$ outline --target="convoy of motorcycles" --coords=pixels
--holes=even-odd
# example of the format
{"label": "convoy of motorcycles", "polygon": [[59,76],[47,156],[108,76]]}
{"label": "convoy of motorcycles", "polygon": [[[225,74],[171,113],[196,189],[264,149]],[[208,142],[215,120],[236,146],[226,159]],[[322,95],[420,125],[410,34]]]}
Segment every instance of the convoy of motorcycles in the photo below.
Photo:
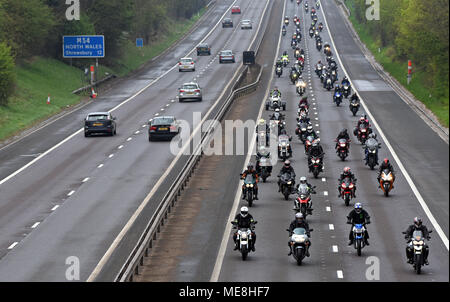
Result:
{"label": "convoy of motorcycles", "polygon": [[[339,83],[337,62],[333,59],[333,53],[328,42],[323,43],[320,33],[324,30],[323,23],[318,20],[316,8],[310,8],[306,0],[304,7],[307,14],[311,10],[311,25],[308,31],[310,39],[315,39],[317,51],[324,52],[326,64],[319,62],[315,67],[315,72],[326,90],[330,91],[334,87],[332,98],[338,108],[343,101],[350,98],[349,108],[353,116],[356,116],[360,106],[358,97],[355,92],[352,96],[352,88],[350,82],[345,78]],[[297,124],[295,133],[299,140],[304,146],[304,152],[308,159],[308,169],[316,179],[323,170],[323,153],[320,146],[320,139],[313,129],[309,116],[309,105],[306,97],[300,100],[296,116]],[[279,191],[286,201],[291,195],[295,194],[293,210],[297,213],[301,213],[305,219],[312,214],[312,199],[311,195],[316,193],[313,186],[303,183],[295,185],[295,174],[288,171],[279,172],[278,179]],[[280,109],[286,110],[286,101],[282,100],[281,92],[275,89],[271,94],[265,105],[267,111],[275,111],[270,119],[271,125],[270,130],[278,134],[278,159],[284,161],[293,156],[293,150],[291,144],[292,138],[287,133],[284,115],[280,114]],[[307,83],[302,78],[305,60],[305,53],[299,46],[302,37],[300,23],[300,19],[296,15],[293,19],[294,33],[291,40],[295,60],[289,74],[289,80],[295,87],[296,93],[301,97],[306,94]],[[378,150],[381,146],[372,134],[372,129],[365,116],[360,119],[353,133],[361,144],[364,151],[364,162],[372,171],[378,163]],[[292,254],[298,265],[310,254],[304,253],[311,242],[310,230],[300,227],[289,230],[289,245],[293,247]],[[257,172],[264,183],[272,174],[271,154],[267,152],[260,154],[259,150],[264,150],[269,144],[267,133],[261,133],[258,129],[257,160]],[[348,207],[355,197],[356,185],[356,178],[345,177],[338,184],[339,196]],[[352,243],[357,252],[360,257],[365,244],[366,225],[354,223],[351,232],[353,238]],[[414,261],[414,268],[419,273],[425,262],[421,253],[424,239],[422,234],[414,233],[412,241],[413,249],[417,256]],[[387,198],[392,189],[395,178],[392,171],[386,169],[380,172],[379,179],[379,187]],[[255,194],[253,189],[256,185],[256,181],[250,173],[244,178],[243,191],[243,197],[251,208],[255,199]],[[249,251],[249,242],[253,230],[245,228],[237,231],[240,252],[244,261]],[[349,155],[351,140],[346,138],[335,139],[336,147],[336,153],[340,160],[345,161]],[[275,74],[279,79],[283,73],[283,68],[287,68],[291,63],[284,53],[275,68]],[[285,16],[282,36],[286,35],[289,24],[289,18]],[[303,1],[297,0],[298,6]],[[315,5],[319,10],[319,2]]]}

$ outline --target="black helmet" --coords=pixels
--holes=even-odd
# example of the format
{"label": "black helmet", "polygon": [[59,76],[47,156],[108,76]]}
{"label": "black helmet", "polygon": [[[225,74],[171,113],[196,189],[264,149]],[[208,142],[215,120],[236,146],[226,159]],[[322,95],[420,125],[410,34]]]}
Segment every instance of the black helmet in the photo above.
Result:
{"label": "black helmet", "polygon": [[253,165],[250,161],[247,166],[248,171],[249,170],[252,170],[253,169]]}
{"label": "black helmet", "polygon": [[418,217],[415,217],[414,220],[414,224],[416,227],[420,227],[422,224],[422,219]]}
{"label": "black helmet", "polygon": [[286,135],[287,133],[285,129],[281,129],[280,131],[280,135]]}

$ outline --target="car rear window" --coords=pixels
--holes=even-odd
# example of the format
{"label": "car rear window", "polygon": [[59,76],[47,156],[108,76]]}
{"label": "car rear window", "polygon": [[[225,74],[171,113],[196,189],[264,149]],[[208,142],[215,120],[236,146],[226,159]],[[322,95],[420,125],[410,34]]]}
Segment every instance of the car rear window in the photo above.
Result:
{"label": "car rear window", "polygon": [[88,121],[106,120],[108,119],[108,115],[89,115],[87,118]]}
{"label": "car rear window", "polygon": [[183,63],[188,63],[192,62],[192,59],[181,59],[180,61]]}
{"label": "car rear window", "polygon": [[203,49],[207,48],[206,49],[209,47],[208,46],[207,44],[200,44],[198,47],[198,48]]}
{"label": "car rear window", "polygon": [[221,54],[224,55],[232,55],[232,51],[222,51]]}
{"label": "car rear window", "polygon": [[197,85],[193,84],[185,84],[184,86],[183,84],[183,89],[197,89],[198,87]]}
{"label": "car rear window", "polygon": [[164,125],[171,124],[175,121],[174,120],[173,118],[156,118],[152,121],[152,125]]}

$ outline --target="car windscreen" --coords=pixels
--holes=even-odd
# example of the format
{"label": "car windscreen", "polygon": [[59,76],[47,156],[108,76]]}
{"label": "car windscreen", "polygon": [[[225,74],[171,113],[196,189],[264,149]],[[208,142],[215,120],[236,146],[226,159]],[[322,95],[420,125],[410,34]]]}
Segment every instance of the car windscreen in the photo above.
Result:
{"label": "car windscreen", "polygon": [[106,120],[108,119],[108,115],[90,115],[87,117],[87,121],[93,121],[102,120]]}
{"label": "car windscreen", "polygon": [[221,55],[232,55],[232,52],[230,51],[223,51],[222,50]]}
{"label": "car windscreen", "polygon": [[183,85],[183,89],[196,89],[198,88],[197,85],[193,84],[185,84],[187,85]]}
{"label": "car windscreen", "polygon": [[175,121],[174,120],[173,118],[157,118],[152,121],[152,125],[166,125],[171,124]]}

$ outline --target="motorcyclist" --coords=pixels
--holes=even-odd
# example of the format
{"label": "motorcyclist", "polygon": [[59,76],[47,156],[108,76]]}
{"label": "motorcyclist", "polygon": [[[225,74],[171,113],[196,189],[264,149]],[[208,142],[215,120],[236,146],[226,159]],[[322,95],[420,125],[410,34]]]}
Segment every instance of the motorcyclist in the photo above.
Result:
{"label": "motorcyclist", "polygon": [[[369,120],[368,120],[366,115],[362,115],[358,121],[357,124],[356,128],[354,130],[354,135],[356,136],[358,135],[358,131],[361,125],[365,125],[366,127],[370,127]],[[369,133],[370,135],[370,130]]]}
{"label": "motorcyclist", "polygon": [[[368,136],[368,138],[364,145],[365,151],[365,160],[367,164],[367,160],[369,152],[367,146],[370,145],[378,145],[378,148],[382,147],[380,142],[379,144],[376,138],[378,136],[374,133],[370,133]],[[376,158],[375,159],[376,165],[378,165],[378,154],[376,154]]]}
{"label": "motorcyclist", "polygon": [[[270,154],[270,153],[266,148],[265,146],[260,146],[262,147],[259,147],[257,152],[256,155],[256,169],[257,173],[260,173],[260,167],[259,162],[260,164],[260,159],[263,157],[269,158]],[[272,167],[271,165],[266,167],[269,173],[273,172],[272,171]]]}
{"label": "motorcyclist", "polygon": [[285,52],[284,50],[282,57],[281,58],[283,61],[285,58],[288,63],[289,61],[289,57],[286,50]]}
{"label": "motorcyclist", "polygon": [[[309,106],[307,98],[307,96],[303,96],[300,100],[299,102],[299,106],[300,108],[303,104],[306,105],[306,108],[310,107]],[[300,80],[303,81],[303,80],[301,77]]]}
{"label": "motorcyclist", "polygon": [[[258,124],[256,128],[256,133],[258,134],[259,131],[265,131],[266,137],[266,144],[270,143],[269,142],[270,136],[270,127],[266,122],[265,120],[261,118],[258,123]],[[258,137],[257,135],[257,139],[258,141]]]}
{"label": "motorcyclist", "polygon": [[[414,231],[418,230],[422,231],[423,237],[430,241],[431,238],[429,232],[426,226],[422,224],[422,219],[418,217],[414,217],[414,223],[408,227],[406,231],[404,232],[405,234],[405,239],[407,240],[406,255],[408,260],[407,262],[411,264],[413,263],[413,257],[412,238]],[[428,259],[429,249],[428,245],[424,244],[424,261],[426,265],[429,265]]]}
{"label": "motorcyclist", "polygon": [[[356,184],[357,179],[356,178],[354,174],[351,171],[350,167],[345,167],[343,171],[340,175],[338,182],[339,182],[338,185],[339,196],[340,198],[342,194],[341,189],[341,185],[344,179],[348,177],[352,183]],[[356,196],[356,186],[354,186],[352,193],[354,199]]]}
{"label": "motorcyclist", "polygon": [[351,103],[354,99],[355,100],[359,103],[359,98],[356,93],[357,92],[354,92],[351,97],[350,100]]}
{"label": "motorcyclist", "polygon": [[311,136],[315,139],[317,139],[319,137],[313,128],[311,124],[310,123],[307,127],[306,133],[306,137]]}
{"label": "motorcyclist", "polygon": [[309,182],[308,184],[306,176],[301,176],[303,177],[300,177],[299,185],[296,187],[298,187],[302,184],[306,184],[311,194],[315,194],[316,192],[313,188],[313,187]]}
{"label": "motorcyclist", "polygon": [[[255,194],[255,199],[258,200],[258,178],[259,178],[258,174],[254,168],[252,163],[250,163],[247,165],[247,169],[242,173],[242,179],[245,179],[248,174],[251,174],[253,177],[255,181],[254,187],[253,187]],[[245,199],[245,185],[243,185],[242,188],[242,198]]]}
{"label": "motorcyclist", "polygon": [[[364,210],[362,204],[358,202],[355,205],[353,210],[348,214],[347,219],[347,223],[352,224],[352,227],[350,228],[349,239],[350,240],[348,245],[352,245],[354,241],[353,234],[353,226],[356,224],[370,224],[370,217],[367,211]],[[367,229],[367,225],[365,228],[364,238],[364,242],[366,245],[370,245],[368,241],[369,237],[369,235]]]}
{"label": "motorcyclist", "polygon": [[284,115],[281,113],[279,108],[276,108],[274,113],[270,116],[270,120],[278,120],[280,121],[284,119]]}
{"label": "motorcyclist", "polygon": [[[316,139],[313,141],[308,153],[308,163],[309,171],[311,172],[312,169],[311,162],[312,157],[316,157],[320,159],[322,163],[323,163],[324,152],[322,147],[318,141],[320,140],[318,139]],[[323,169],[323,165],[322,166],[322,171]]]}
{"label": "motorcyclist", "polygon": [[[306,231],[307,236],[310,237],[310,232],[309,225],[305,220],[302,213],[300,212],[299,212],[295,214],[295,219],[290,223],[289,230],[289,236],[292,236],[293,230],[296,228],[304,228]],[[306,246],[305,256],[310,257],[309,248],[311,244],[307,245]],[[292,255],[292,246],[288,243],[289,249],[290,247],[290,251],[288,254],[288,256]]]}
{"label": "motorcyclist", "polygon": [[[382,163],[379,168],[379,173],[377,178],[378,182],[378,184],[380,183],[381,175],[382,171],[386,169],[390,171],[392,173],[393,181],[395,181],[395,174],[393,166],[391,165],[389,159],[385,157]],[[380,188],[380,185],[379,186]]]}
{"label": "motorcyclist", "polygon": [[281,59],[277,59],[275,66],[278,67],[282,67],[282,63]]}
{"label": "motorcyclist", "polygon": [[296,175],[294,170],[292,166],[291,165],[289,160],[286,160],[277,177],[278,177],[278,192],[282,191],[281,190],[281,183],[280,178],[282,174],[287,173],[291,174],[291,175],[295,183],[295,177]]}
{"label": "motorcyclist", "polygon": [[[253,218],[253,217],[249,212],[247,207],[243,206],[244,207],[241,207],[240,213],[236,215],[234,221],[233,219],[232,224],[236,226],[238,229],[242,228],[246,228],[250,229],[256,222]],[[254,253],[255,249],[256,235],[253,229],[252,231],[252,240],[251,249]],[[233,234],[233,238],[235,245],[234,250],[238,250],[239,248],[237,240],[237,231]]]}
{"label": "motorcyclist", "polygon": [[271,97],[275,94],[273,93],[277,93],[277,94],[281,99],[281,91],[279,91],[277,86],[273,87],[275,88],[270,92],[270,97]]}
{"label": "motorcyclist", "polygon": [[350,86],[350,83],[347,77],[345,75],[342,81],[341,80],[341,85],[344,86],[345,85]]}
{"label": "motorcyclist", "polygon": [[[340,133],[338,135],[336,139],[336,144],[335,149],[339,148],[338,147],[339,141],[340,139],[344,139],[348,141],[350,140],[350,138],[347,132],[347,129],[343,128],[345,129],[342,129]],[[337,150],[336,152],[338,152]]]}

